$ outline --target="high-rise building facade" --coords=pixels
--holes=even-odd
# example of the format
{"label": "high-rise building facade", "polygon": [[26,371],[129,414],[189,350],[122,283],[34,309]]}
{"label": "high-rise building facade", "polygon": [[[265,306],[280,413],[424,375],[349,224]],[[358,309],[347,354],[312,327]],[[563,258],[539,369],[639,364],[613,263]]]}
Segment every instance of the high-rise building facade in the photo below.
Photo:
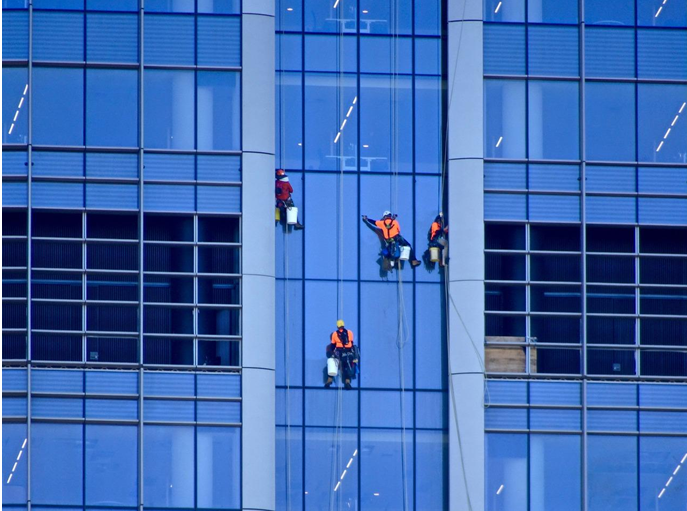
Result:
{"label": "high-rise building facade", "polygon": [[[3,343],[3,508],[14,511],[187,509],[302,510],[343,509],[538,511],[684,511],[687,491],[687,2],[661,0],[3,0]],[[422,257],[430,224],[441,210],[448,220],[451,245],[448,271],[432,265],[384,269],[378,236],[360,218],[379,219],[386,209],[397,214],[402,234]],[[352,389],[326,388],[326,346],[339,318],[345,321],[362,353]],[[304,231],[274,220],[274,171],[286,169]]]}

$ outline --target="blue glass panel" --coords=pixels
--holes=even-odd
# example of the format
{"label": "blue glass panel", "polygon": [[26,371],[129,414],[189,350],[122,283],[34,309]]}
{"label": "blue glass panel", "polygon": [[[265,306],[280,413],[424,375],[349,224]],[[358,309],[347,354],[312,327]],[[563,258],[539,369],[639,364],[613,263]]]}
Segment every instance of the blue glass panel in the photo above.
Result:
{"label": "blue glass panel", "polygon": [[291,31],[302,32],[302,23],[303,11],[302,6],[303,0],[277,0],[275,10],[276,17],[275,26],[278,31]]}
{"label": "blue glass panel", "polygon": [[33,169],[33,176],[50,176],[81,177],[84,175],[83,164],[83,153],[51,152],[43,152],[37,151],[32,154],[34,168]]}
{"label": "blue glass panel", "polygon": [[103,62],[138,62],[138,15],[130,14],[110,14],[88,13],[87,18],[87,36],[86,57],[88,61]]}
{"label": "blue glass panel", "polygon": [[[587,191],[594,192],[604,191],[609,192],[636,192],[636,173],[634,167],[603,167],[590,165],[586,167],[586,173]],[[588,201],[593,198],[587,197]]]}
{"label": "blue glass panel", "polygon": [[654,78],[687,79],[687,33],[683,30],[655,30],[639,29],[637,37],[638,78]]}
{"label": "blue glass panel", "polygon": [[440,0],[416,0],[414,4],[414,9],[415,35],[441,35],[441,4]]}
{"label": "blue glass panel", "polygon": [[198,65],[227,66],[241,66],[241,22],[239,17],[213,17],[199,16],[197,20],[198,28],[197,54]]}
{"label": "blue glass panel", "polygon": [[[416,405],[415,418],[416,416],[416,423],[415,427],[420,428],[425,428],[440,429],[446,427],[444,418],[445,414],[444,405],[444,400],[445,394],[437,392],[417,392],[415,401]],[[411,424],[407,420],[406,424]]]}
{"label": "blue glass panel", "polygon": [[600,432],[617,431],[632,432],[637,431],[638,425],[638,421],[637,412],[633,411],[592,410],[588,410],[588,429],[591,431],[602,431]]}
{"label": "blue glass panel", "polygon": [[143,453],[144,464],[143,468],[144,480],[144,505],[160,507],[194,507],[194,468],[195,464],[194,451],[194,426],[157,426],[145,425],[144,430]]}
{"label": "blue glass panel", "polygon": [[[35,144],[66,145],[83,146],[83,70],[79,69],[55,68],[33,68],[33,136]],[[69,101],[63,100],[70,97]]]}
{"label": "blue glass panel", "polygon": [[413,486],[406,483],[413,480],[414,467],[413,456],[413,440],[411,435],[404,436],[400,430],[370,430],[362,429],[361,434],[361,509],[403,509],[405,497],[409,503],[414,501]]}
{"label": "blue glass panel", "polygon": [[138,0],[117,0],[116,2],[112,2],[112,0],[86,0],[86,6],[88,10],[124,11],[138,11]]}
{"label": "blue glass panel", "polygon": [[358,425],[358,392],[346,392],[343,394],[341,407],[339,410],[339,402],[332,390],[326,389],[308,389],[305,393],[305,423],[310,426],[347,427],[354,427]]}
{"label": "blue glass panel", "polygon": [[639,403],[641,407],[659,407],[682,408],[687,408],[687,387],[680,385],[642,384],[639,390]]}
{"label": "blue glass panel", "polygon": [[574,82],[550,81],[529,81],[528,98],[529,157],[535,159],[563,159],[574,160],[579,158],[579,99],[578,84]]}
{"label": "blue glass panel", "polygon": [[528,0],[528,23],[553,23],[578,24],[578,0],[573,0],[562,2],[555,0]]}
{"label": "blue glass panel", "polygon": [[530,428],[534,430],[581,430],[581,410],[556,410],[530,409]]}
{"label": "blue glass panel", "polygon": [[179,374],[159,372],[146,372],[144,375],[144,396],[194,396],[194,379],[192,374]]}
{"label": "blue glass panel", "polygon": [[484,74],[493,74],[522,75],[526,74],[525,53],[525,25],[485,24],[484,29]]}
{"label": "blue glass panel", "polygon": [[303,467],[303,428],[291,427],[293,428],[276,427],[276,480],[275,489],[277,505],[281,506],[288,501],[294,510],[302,511],[302,503],[305,496],[303,485],[304,472]]}
{"label": "blue glass panel", "polygon": [[138,186],[133,184],[104,184],[86,183],[86,207],[96,209],[107,209],[130,210],[138,208]]}
{"label": "blue glass panel", "polygon": [[634,2],[628,2],[624,0],[584,0],[585,22],[589,25],[595,24],[604,25],[622,25],[633,26],[635,21]]}
{"label": "blue glass panel", "polygon": [[560,511],[579,511],[581,507],[581,445],[580,437],[576,435],[549,435],[531,434],[530,439],[529,451],[530,495],[530,511],[545,511],[553,509]]}
{"label": "blue glass panel", "polygon": [[[307,500],[307,509],[327,509],[330,505],[335,509],[349,505],[358,506],[358,485],[360,461],[363,450],[358,448],[358,429],[345,429],[341,431],[334,428],[308,428],[305,435],[305,479],[304,490],[308,491]],[[382,469],[386,473],[398,466],[396,457],[389,459],[389,464]],[[378,488],[370,491],[380,492],[384,490]],[[336,492],[332,489],[340,482]],[[346,468],[349,461],[351,466]]]}
{"label": "blue glass panel", "polygon": [[530,220],[554,221],[580,221],[580,210],[579,197],[575,196],[539,195],[533,195],[529,197],[529,216]]}
{"label": "blue glass panel", "polygon": [[305,70],[310,71],[356,72],[357,68],[357,37],[344,37],[342,42],[338,36],[332,35],[307,35],[305,38]]}
{"label": "blue glass panel", "polygon": [[73,393],[83,393],[83,372],[79,371],[34,370],[32,372],[32,392]]}
{"label": "blue glass panel", "polygon": [[545,405],[581,405],[581,389],[579,383],[557,382],[530,382],[530,404]]}
{"label": "blue glass panel", "polygon": [[590,435],[588,439],[588,510],[593,511],[628,511],[637,509],[637,437],[605,436]]}
{"label": "blue glass panel", "polygon": [[143,412],[145,421],[195,421],[195,416],[194,403],[190,401],[181,401],[155,400],[147,399],[144,404],[144,408]]}
{"label": "blue glass panel", "polygon": [[18,176],[16,175],[26,176],[28,167],[27,162],[27,152],[10,152],[4,151],[2,154],[2,174],[7,175]]}
{"label": "blue glass panel", "polygon": [[94,394],[138,394],[138,372],[125,372],[121,371],[117,372],[109,371],[86,371],[86,392]]}
{"label": "blue glass panel", "polygon": [[85,472],[86,500],[86,505],[129,506],[135,506],[137,502],[137,488],[138,430],[136,426],[117,426],[88,424],[86,428]]}
{"label": "blue glass panel", "polygon": [[2,417],[27,417],[27,397],[4,397],[2,404]]}
{"label": "blue glass panel", "polygon": [[24,424],[17,424],[5,423],[2,429],[2,504],[26,504],[27,498],[27,436],[27,426]]}
{"label": "blue glass panel", "polygon": [[[304,231],[294,231],[288,232],[283,227],[276,233],[276,268],[277,276],[281,278],[288,273],[289,278],[296,279],[302,277],[303,267],[302,261],[303,255],[303,243]],[[290,173],[290,181],[294,189],[292,197],[296,204],[302,204],[304,174],[296,174]],[[288,257],[284,256],[288,253]]]}
{"label": "blue glass panel", "polygon": [[[442,190],[442,183],[439,176],[421,175],[415,177],[415,195],[414,200],[415,204],[414,225],[417,241],[418,257],[427,250],[429,244],[428,239],[430,227],[437,215],[440,202],[439,198]],[[429,271],[416,272],[416,282],[432,282],[439,283],[441,271],[440,267],[428,268]],[[428,313],[427,317],[429,321],[435,322],[440,326],[446,325],[439,315]],[[437,329],[435,339],[440,339],[441,330]],[[438,311],[443,308],[439,305],[435,305]],[[424,307],[423,314],[430,309]],[[419,309],[416,313],[420,313]]]}
{"label": "blue glass panel", "polygon": [[303,67],[302,56],[302,36],[291,34],[276,34],[276,47],[275,62],[277,71],[282,70],[300,71]]}
{"label": "blue glass panel", "polygon": [[639,482],[640,504],[642,510],[660,509],[662,511],[681,511],[687,497],[687,483],[684,471],[687,467],[685,455],[687,455],[687,438],[655,437],[639,437]]}
{"label": "blue glass panel", "polygon": [[24,369],[12,369],[6,368],[2,370],[2,388],[6,391],[27,391],[27,371]]}
{"label": "blue glass panel", "polygon": [[162,185],[148,184],[144,186],[144,211],[194,211],[195,207],[194,186]]}
{"label": "blue glass panel", "polygon": [[429,511],[441,509],[447,509],[448,505],[446,499],[448,483],[444,467],[448,454],[447,440],[444,433],[440,431],[415,431],[415,449],[416,478],[415,482],[416,494],[415,510],[420,511]]}
{"label": "blue glass panel", "polygon": [[687,200],[683,199],[661,198],[643,198],[639,197],[639,222],[644,223],[665,224],[670,225],[687,223]]}
{"label": "blue glass panel", "polygon": [[[330,2],[325,3],[314,0],[304,0],[305,24],[305,31],[310,32],[356,32],[356,21],[357,1],[353,0],[343,4],[338,10]],[[385,22],[380,22],[380,28],[383,27]]]}
{"label": "blue glass panel", "polygon": [[500,158],[525,158],[525,123],[526,119],[525,110],[525,81],[485,80],[484,86],[485,90],[484,104],[485,112],[485,157]]}
{"label": "blue glass panel", "polygon": [[134,147],[138,145],[138,72],[133,70],[116,70],[88,69],[86,77],[87,82],[86,91],[86,144],[92,146]]}
{"label": "blue glass panel", "polygon": [[591,383],[587,386],[588,392],[587,403],[591,406],[637,406],[637,386],[633,384],[618,384],[596,383]]}
{"label": "blue glass panel", "polygon": [[145,10],[153,12],[183,12],[192,13],[194,10],[194,0],[148,0],[145,5]]}
{"label": "blue glass panel", "polygon": [[190,155],[160,154],[147,153],[145,156],[144,176],[146,180],[175,181],[195,181],[194,157]]}
{"label": "blue glass panel", "polygon": [[[306,182],[305,195],[306,199],[305,208],[309,216],[309,224],[315,227],[304,232],[306,253],[318,262],[314,265],[306,265],[305,270],[306,278],[338,279],[341,274],[347,279],[357,279],[357,257],[344,257],[342,269],[338,250],[331,250],[331,246],[355,246],[357,242],[360,217],[354,204],[348,198],[357,196],[357,175],[344,175],[342,184],[340,175],[332,174],[308,174]],[[333,218],[337,219],[334,226],[330,225]],[[343,205],[340,199],[343,196]]]}
{"label": "blue glass panel", "polygon": [[197,144],[199,150],[240,150],[241,95],[240,88],[240,72],[197,72],[197,101],[198,105],[197,124]]}
{"label": "blue glass panel", "polygon": [[687,170],[678,168],[664,168],[640,167],[638,170],[638,185],[639,192],[650,193],[674,193],[687,194]]}
{"label": "blue glass panel", "polygon": [[423,325],[422,334],[416,336],[416,350],[423,355],[415,358],[415,388],[432,389],[444,389],[447,383],[438,369],[443,363],[442,352],[445,345],[444,327],[442,319],[442,290],[435,284],[418,284],[416,286],[416,320]]}
{"label": "blue glass panel", "polygon": [[303,424],[303,391],[299,388],[294,389],[292,388],[287,393],[287,389],[281,388],[276,388],[276,425],[282,425],[299,426]]}
{"label": "blue glass panel", "polygon": [[151,148],[174,149],[194,149],[194,118],[195,114],[194,103],[194,75],[193,71],[151,70],[145,70],[145,105],[144,112],[145,120],[144,129],[146,146]]}
{"label": "blue glass panel", "polygon": [[487,509],[495,511],[527,511],[527,496],[528,436],[521,434],[503,434],[487,433],[485,447],[485,489]]}
{"label": "blue glass panel", "polygon": [[[290,385],[302,385],[304,373],[303,368],[304,358],[299,356],[293,356],[294,353],[303,353],[303,335],[291,335],[291,332],[303,332],[303,287],[301,281],[294,281],[290,282],[285,292],[284,280],[276,280],[276,293],[285,299],[276,302],[276,317],[279,324],[284,325],[276,331],[276,379],[277,385],[285,385],[287,380],[285,367],[289,367],[288,379]],[[309,364],[310,371],[304,374],[317,386],[323,385],[326,380],[324,369],[326,363],[324,351],[328,339],[320,337],[324,334],[318,333],[316,342],[311,346],[312,352],[306,354]],[[331,321],[325,322],[320,319],[322,328],[330,327],[333,332],[335,326],[331,326]],[[323,286],[327,293],[332,286]],[[287,310],[286,292],[288,293],[288,315]]]}
{"label": "blue glass panel", "polygon": [[639,153],[638,157],[640,161],[680,163],[687,163],[687,85],[673,85],[639,84],[638,89],[638,135]]}
{"label": "blue glass panel", "polygon": [[528,404],[528,396],[527,382],[495,380],[490,380],[487,384],[487,391],[486,398],[489,403],[498,404]]}
{"label": "blue glass panel", "polygon": [[241,393],[241,379],[239,374],[197,374],[197,393],[198,397],[240,397]]}
{"label": "blue glass panel", "polygon": [[197,186],[197,210],[201,212],[241,213],[241,187],[237,186]]}
{"label": "blue glass panel", "polygon": [[516,220],[523,220],[527,218],[526,195],[504,194],[484,193],[484,211],[485,219],[490,220],[505,220],[509,219]]}
{"label": "blue glass panel", "polygon": [[660,412],[640,411],[640,432],[656,432],[683,433],[687,432],[687,412]]}
{"label": "blue glass panel", "polygon": [[484,21],[511,22],[525,22],[525,0],[504,1],[498,0],[484,0]]}
{"label": "blue glass panel", "polygon": [[198,489],[198,501],[196,505],[200,508],[231,509],[241,507],[241,430],[237,428],[198,427],[196,436],[197,452],[197,460],[196,473]]}
{"label": "blue glass panel", "polygon": [[[412,86],[410,77],[374,76],[361,76],[360,104],[361,112],[360,123],[362,151],[360,165],[360,171],[400,172],[412,171]],[[352,114],[348,122],[356,122]]]}
{"label": "blue glass panel", "polygon": [[144,21],[146,42],[144,48],[144,60],[150,64],[178,64],[193,65],[195,61],[194,41],[195,37],[194,17],[188,16],[154,15],[146,15]]}
{"label": "blue glass panel", "polygon": [[2,182],[2,204],[4,207],[21,206],[27,206],[28,198],[27,183],[16,183]]}
{"label": "blue glass panel", "polygon": [[415,74],[423,74],[440,75],[442,62],[441,45],[441,39],[437,38],[419,38],[415,40]]}
{"label": "blue glass panel", "polygon": [[527,429],[528,427],[527,409],[493,408],[488,408],[485,412],[485,429]]}
{"label": "blue glass panel", "polygon": [[302,164],[303,148],[302,116],[303,110],[303,93],[301,73],[276,73],[277,96],[276,101],[276,118],[278,124],[285,125],[288,118],[289,129],[277,129],[275,144],[276,160],[281,168],[301,168]]}
{"label": "blue glass panel", "polygon": [[[415,172],[420,173],[428,173],[437,174],[441,172],[442,150],[442,114],[441,81],[440,77],[429,77],[415,76]],[[365,167],[371,166],[366,163]],[[366,151],[367,147],[362,149]]]}
{"label": "blue glass panel", "polygon": [[136,179],[138,176],[138,156],[133,154],[86,153],[86,176],[93,178],[121,178]]}
{"label": "blue glass panel", "polygon": [[3,59],[28,59],[28,12],[20,12],[4,11],[2,18],[2,37]]}
{"label": "blue glass panel", "polygon": [[613,161],[635,161],[635,88],[634,84],[618,83],[594,83],[586,84],[586,105],[585,103],[587,156],[588,160]]}
{"label": "blue glass panel", "polygon": [[217,156],[201,155],[197,157],[197,177],[198,181],[226,182],[241,182],[241,158],[237,156]]}
{"label": "blue glass panel", "polygon": [[32,401],[31,410],[32,416],[37,417],[78,418],[82,418],[84,413],[83,406],[83,399],[44,398],[34,397]]}
{"label": "blue glass panel", "polygon": [[225,423],[241,423],[241,404],[238,402],[209,402],[199,401],[197,404],[197,422]]}
{"label": "blue glass panel", "polygon": [[241,14],[241,5],[240,0],[197,0],[197,11],[200,13],[236,14]]}
{"label": "blue glass panel", "polygon": [[81,505],[83,501],[83,424],[63,424],[33,423],[31,433],[32,437],[31,464],[32,468],[31,479],[32,494],[31,499],[35,504]]}
{"label": "blue glass panel", "polygon": [[528,71],[530,75],[559,76],[579,76],[579,37],[577,27],[541,26],[529,26],[528,31]]}
{"label": "blue glass panel", "polygon": [[86,418],[93,419],[126,420],[138,420],[138,401],[126,400],[86,399]]}
{"label": "blue glass panel", "polygon": [[84,61],[84,15],[80,13],[71,13],[61,12],[57,13],[47,12],[35,12],[33,16],[33,56],[35,60]]}
{"label": "blue glass panel", "polygon": [[32,185],[32,203],[33,207],[55,207],[78,208],[84,207],[84,186],[80,183],[64,183],[42,182],[34,182]]}
{"label": "blue glass panel", "polygon": [[485,163],[484,168],[484,189],[515,190],[525,190],[527,186],[526,181],[526,166],[523,164],[505,164]]}
{"label": "blue glass panel", "polygon": [[[403,393],[394,391],[363,391],[361,394],[361,427],[379,427],[398,428],[402,427],[413,428],[413,396],[412,392],[407,392]],[[440,408],[434,412],[440,414]]]}
{"label": "blue glass panel", "polygon": [[579,167],[575,165],[537,165],[533,164],[529,166],[529,190],[536,190],[567,191],[579,191],[580,185]]}
{"label": "blue glass panel", "polygon": [[687,27],[687,5],[683,2],[664,2],[656,0],[637,0],[637,21],[638,25],[643,26],[671,27]]}
{"label": "blue glass panel", "polygon": [[[397,73],[407,74],[412,72],[412,41],[410,38],[386,37],[363,37],[360,38],[360,54],[361,58],[360,67],[360,71],[364,73],[388,73],[392,74]],[[306,39],[306,50],[308,48]],[[344,69],[347,71],[355,69]]]}
{"label": "blue glass panel", "polygon": [[60,9],[83,10],[84,0],[33,0],[34,8],[39,9]]}
{"label": "blue glass panel", "polygon": [[28,77],[26,68],[2,68],[2,95],[3,99],[2,110],[2,143],[13,143],[26,144],[28,140],[28,103],[27,99],[28,85]]}
{"label": "blue glass panel", "polygon": [[587,75],[591,77],[619,77],[630,78],[635,76],[635,31],[631,29],[590,27],[585,30],[585,63]]}
{"label": "blue glass panel", "polygon": [[635,223],[636,219],[636,199],[631,197],[608,197],[590,196],[586,198],[586,213],[588,222],[609,223]]}

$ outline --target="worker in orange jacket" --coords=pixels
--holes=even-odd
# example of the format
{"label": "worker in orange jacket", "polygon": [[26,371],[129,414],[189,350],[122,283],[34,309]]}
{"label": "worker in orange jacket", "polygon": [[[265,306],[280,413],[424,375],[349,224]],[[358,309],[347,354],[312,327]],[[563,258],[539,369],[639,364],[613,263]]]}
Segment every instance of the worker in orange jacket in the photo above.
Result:
{"label": "worker in orange jacket", "polygon": [[[330,343],[327,349],[327,357],[337,357],[344,379],[344,388],[348,390],[352,389],[351,380],[354,376],[355,372],[355,364],[358,362],[357,357],[357,351],[354,345],[354,336],[352,331],[346,329],[343,320],[339,319],[337,322],[337,329],[330,335]],[[325,388],[329,388],[333,382],[333,377],[329,376],[325,384]]]}
{"label": "worker in orange jacket", "polygon": [[[392,215],[391,211],[385,211],[381,220],[374,220],[370,219],[365,215],[362,216],[363,221],[371,228],[380,233],[383,237],[386,243],[396,242],[400,246],[406,246],[410,247],[410,263],[414,268],[422,263],[415,258],[414,250],[411,245],[400,233],[400,224],[396,219],[396,215]],[[390,257],[393,258],[393,253]]]}
{"label": "worker in orange jacket", "polygon": [[[293,188],[289,181],[288,177],[283,169],[279,169],[276,171],[275,192],[276,205],[284,214],[286,208],[293,207],[294,203],[292,198]],[[305,227],[297,221],[293,229],[299,230]]]}
{"label": "worker in orange jacket", "polygon": [[428,235],[429,247],[438,247],[442,253],[439,262],[440,266],[445,266],[448,255],[448,226],[444,226],[444,220],[443,213],[440,212],[431,225]]}

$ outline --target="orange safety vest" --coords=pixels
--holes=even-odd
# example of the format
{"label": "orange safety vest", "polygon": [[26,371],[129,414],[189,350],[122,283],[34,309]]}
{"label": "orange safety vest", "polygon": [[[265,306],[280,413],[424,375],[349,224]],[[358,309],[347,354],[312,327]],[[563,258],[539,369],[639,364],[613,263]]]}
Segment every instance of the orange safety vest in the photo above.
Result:
{"label": "orange safety vest", "polygon": [[385,241],[386,240],[396,237],[400,234],[400,228],[399,224],[396,220],[392,220],[390,224],[387,225],[384,219],[375,222],[375,224],[378,228],[382,230]]}
{"label": "orange safety vest", "polygon": [[[335,348],[353,348],[353,342],[354,336],[352,331],[344,329],[342,331],[336,330],[331,335],[331,344],[335,344]],[[340,332],[345,340],[344,332],[347,336],[348,342],[344,343],[339,336]]]}

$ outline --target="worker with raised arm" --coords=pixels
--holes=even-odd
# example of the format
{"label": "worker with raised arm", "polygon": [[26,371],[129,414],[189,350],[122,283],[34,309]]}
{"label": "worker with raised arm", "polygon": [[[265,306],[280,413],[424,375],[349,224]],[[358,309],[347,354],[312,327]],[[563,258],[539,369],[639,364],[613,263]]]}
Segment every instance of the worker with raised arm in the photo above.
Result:
{"label": "worker with raised arm", "polygon": [[440,266],[445,266],[448,254],[448,226],[445,226],[444,221],[443,213],[440,212],[431,225],[428,235],[429,248],[436,247],[441,251],[439,262]]}
{"label": "worker with raised arm", "polygon": [[[336,357],[339,362],[339,366],[344,378],[344,387],[348,390],[352,389],[351,380],[354,376],[355,372],[355,364],[358,362],[357,357],[357,351],[354,345],[354,337],[353,332],[345,328],[344,321],[340,319],[337,322],[337,329],[330,335],[330,343],[327,350],[328,357]],[[324,388],[329,388],[333,382],[333,377],[329,375]]]}
{"label": "worker with raised arm", "polygon": [[[276,172],[275,191],[276,207],[280,209],[283,214],[286,209],[295,206],[292,198],[293,188],[289,181],[288,177],[283,169],[278,169]],[[293,229],[299,230],[305,227],[297,221]]]}
{"label": "worker with raised arm", "polygon": [[[396,219],[396,215],[392,215],[391,211],[384,211],[383,216],[381,220],[376,220],[370,219],[365,215],[362,216],[363,221],[374,230],[381,233],[386,243],[395,242],[400,246],[405,246],[410,247],[410,262],[413,267],[415,267],[421,264],[415,257],[414,251],[411,245],[400,233],[400,224]],[[393,254],[391,254],[391,258],[393,258]]]}

